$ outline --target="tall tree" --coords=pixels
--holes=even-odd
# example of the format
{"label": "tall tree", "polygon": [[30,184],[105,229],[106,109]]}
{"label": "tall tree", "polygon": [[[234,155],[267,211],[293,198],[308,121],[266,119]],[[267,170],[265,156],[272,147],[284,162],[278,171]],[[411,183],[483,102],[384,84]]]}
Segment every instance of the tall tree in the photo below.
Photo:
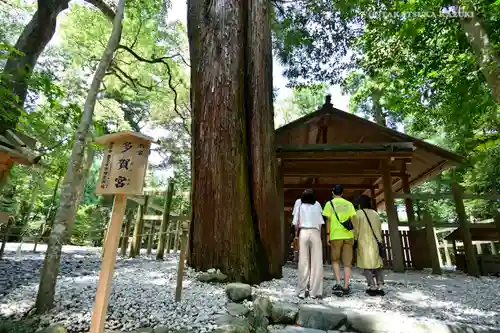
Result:
{"label": "tall tree", "polygon": [[101,84],[106,72],[112,61],[114,53],[120,41],[122,29],[122,21],[124,13],[125,0],[120,0],[117,9],[113,24],[113,28],[108,42],[94,76],[85,102],[82,116],[73,147],[71,156],[61,189],[61,203],[57,211],[52,230],[49,238],[48,245],[42,270],[40,283],[35,306],[38,313],[43,313],[50,309],[53,305],[55,291],[55,287],[59,270],[62,247],[65,241],[71,233],[72,223],[74,220],[75,211],[79,193],[82,174],[81,170],[83,163],[86,144],[93,116],[95,105]]}
{"label": "tall tree", "polygon": [[280,243],[279,213],[277,204],[276,171],[272,101],[272,67],[270,21],[271,10],[269,0],[228,0],[223,3],[199,0],[188,0],[188,30],[191,60],[193,161],[192,221],[190,243],[190,264],[197,269],[219,268],[232,279],[254,283],[281,276],[280,251],[275,248]]}

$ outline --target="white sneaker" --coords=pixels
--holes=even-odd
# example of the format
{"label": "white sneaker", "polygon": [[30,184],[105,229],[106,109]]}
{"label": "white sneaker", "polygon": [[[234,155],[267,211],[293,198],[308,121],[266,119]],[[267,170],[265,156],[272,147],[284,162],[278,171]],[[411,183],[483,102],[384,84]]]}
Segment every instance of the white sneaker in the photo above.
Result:
{"label": "white sneaker", "polygon": [[306,295],[305,296],[305,291],[303,291],[299,293],[298,296],[300,299],[304,299]]}

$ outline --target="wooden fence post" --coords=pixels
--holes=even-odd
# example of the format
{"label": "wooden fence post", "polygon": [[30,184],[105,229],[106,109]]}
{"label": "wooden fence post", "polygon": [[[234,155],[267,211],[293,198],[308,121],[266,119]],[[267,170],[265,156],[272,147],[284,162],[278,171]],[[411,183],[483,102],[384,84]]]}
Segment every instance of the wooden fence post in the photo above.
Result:
{"label": "wooden fence post", "polygon": [[457,183],[453,183],[452,186],[453,197],[454,197],[456,211],[459,222],[460,228],[462,235],[462,240],[464,245],[466,266],[467,274],[478,277],[479,275],[479,268],[474,249],[472,244],[472,240],[469,228],[469,222],[466,216],[465,209],[463,201],[462,192],[463,192],[461,188]]}
{"label": "wooden fence post", "polygon": [[424,217],[427,240],[429,250],[429,254],[431,258],[432,268],[432,274],[441,274],[441,268],[440,264],[438,248],[437,248],[435,235],[433,226],[432,217],[426,212],[424,212]]}
{"label": "wooden fence post", "polygon": [[179,246],[179,232],[180,234],[181,221],[176,221],[175,237],[174,240],[174,248],[175,254],[178,250]]}
{"label": "wooden fence post", "polygon": [[120,253],[121,256],[125,256],[128,245],[128,237],[129,239],[131,221],[133,218],[133,214],[130,212],[129,212],[126,217],[126,221],[122,238]]}
{"label": "wooden fence post", "polygon": [[175,300],[177,302],[181,301],[182,285],[183,277],[184,273],[185,259],[186,249],[188,236],[189,226],[189,222],[185,221],[182,224],[182,233],[180,237],[181,241],[180,240],[181,245],[178,265],[177,280]]}
{"label": "wooden fence post", "polygon": [[451,258],[449,252],[447,239],[443,241],[444,246],[444,250],[446,263],[447,266],[451,266]]}
{"label": "wooden fence post", "polygon": [[169,223],[167,227],[166,238],[167,236],[166,247],[166,253],[168,254],[170,253],[171,245],[172,227],[172,223]]}
{"label": "wooden fence post", "polygon": [[138,255],[140,255],[140,250],[142,246],[142,237],[144,222],[143,217],[147,212],[148,206],[149,196],[145,196],[144,201],[144,206],[139,205],[138,208],[134,229],[134,233],[131,246],[129,257],[134,259]]}
{"label": "wooden fence post", "polygon": [[149,229],[148,239],[147,244],[147,255],[151,255],[152,249],[153,240],[154,236],[154,233],[156,222],[155,220],[151,220],[151,226]]}
{"label": "wooden fence post", "polygon": [[[173,181],[171,181],[168,186],[168,189],[166,194],[163,212],[162,221],[160,226],[158,246],[157,248],[156,259],[161,261],[164,257],[165,245],[166,241],[169,237],[168,233],[168,229],[170,218],[170,212],[172,201],[174,190],[174,185],[175,185]],[[170,243],[168,241],[168,246]]]}

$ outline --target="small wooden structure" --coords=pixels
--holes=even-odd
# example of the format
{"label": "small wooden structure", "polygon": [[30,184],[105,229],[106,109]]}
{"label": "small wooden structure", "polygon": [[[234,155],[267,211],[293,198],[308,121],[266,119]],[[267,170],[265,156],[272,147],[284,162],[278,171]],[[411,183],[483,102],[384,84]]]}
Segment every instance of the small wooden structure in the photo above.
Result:
{"label": "small wooden structure", "polygon": [[[0,134],[0,195],[3,186],[7,183],[10,171],[14,164],[19,164],[27,166],[31,166],[36,165],[40,160],[42,158],[33,151],[36,141],[33,139],[21,133],[14,130],[9,129]],[[7,240],[7,234],[9,233],[10,223],[13,219],[13,213],[0,211],[0,230],[2,230],[2,244],[0,248],[0,257],[2,256]]]}
{"label": "small wooden structure", "polygon": [[[388,217],[390,246],[392,251],[392,268],[399,272],[404,271],[405,265],[402,240],[398,228],[399,224],[394,204],[394,195],[399,192],[410,193],[410,188],[463,161],[462,157],[436,146],[332,107],[330,96],[327,96],[325,104],[317,111],[301,118],[276,130],[278,169],[277,185],[283,207],[281,226],[283,234],[282,248],[286,249],[292,240],[288,239],[292,209],[295,201],[305,188],[312,188],[315,192],[318,200],[323,206],[331,197],[331,192],[334,184],[343,184],[345,191],[344,197],[352,199],[364,193],[372,197],[376,207],[386,210]],[[416,221],[411,198],[406,198],[405,202],[410,230],[416,230]],[[329,251],[325,243],[324,258],[330,258]],[[289,253],[283,253],[285,259]]]}
{"label": "small wooden structure", "polygon": [[[483,254],[481,243],[483,241],[492,244],[500,240],[500,231],[494,223],[473,223],[468,226],[472,242],[475,242],[476,248],[477,263],[479,268],[479,273],[482,275],[500,275],[500,256],[496,253],[496,249],[493,244],[491,254]],[[445,237],[445,240],[452,242],[457,269],[461,270],[465,272],[469,272],[465,254],[463,249],[459,249],[457,245],[458,241],[463,242],[463,227],[459,227]]]}

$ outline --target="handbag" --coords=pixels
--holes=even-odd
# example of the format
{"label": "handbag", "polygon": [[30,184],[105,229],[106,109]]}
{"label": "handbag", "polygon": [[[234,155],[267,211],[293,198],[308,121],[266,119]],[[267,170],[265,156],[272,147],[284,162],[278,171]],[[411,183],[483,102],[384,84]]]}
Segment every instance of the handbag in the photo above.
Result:
{"label": "handbag", "polygon": [[354,228],[353,224],[350,218],[343,222],[341,222],[333,204],[332,201],[329,201],[329,202],[332,207],[336,217],[339,222],[346,230],[351,231],[354,229]]}
{"label": "handbag", "polygon": [[373,235],[376,241],[378,248],[379,256],[383,259],[387,258],[386,257],[386,254],[384,246],[378,239],[375,234],[373,228],[369,219],[368,216],[364,210],[363,208],[362,210],[368,222]]}

